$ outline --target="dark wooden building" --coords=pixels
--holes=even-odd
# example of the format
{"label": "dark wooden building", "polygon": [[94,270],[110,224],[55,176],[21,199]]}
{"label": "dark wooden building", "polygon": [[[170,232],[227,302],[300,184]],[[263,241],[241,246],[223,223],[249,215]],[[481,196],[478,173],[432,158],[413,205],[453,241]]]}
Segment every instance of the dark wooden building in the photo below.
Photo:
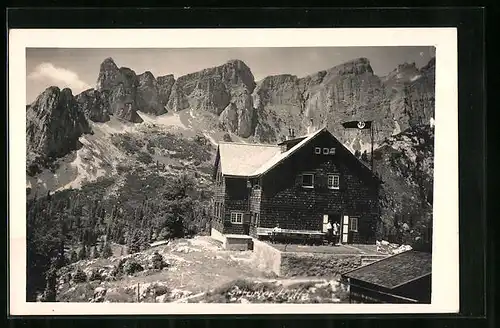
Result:
{"label": "dark wooden building", "polygon": [[340,223],[343,243],[375,243],[375,229],[379,214],[378,194],[380,182],[368,167],[362,163],[331,134],[327,129],[323,128],[303,137],[292,138],[277,145],[234,143],[220,143],[218,147],[213,174],[216,185],[213,207],[214,220],[211,227],[221,234],[242,234],[256,237],[265,235],[278,224],[281,229],[288,231],[301,231],[322,234],[328,221]]}
{"label": "dark wooden building", "polygon": [[430,304],[431,300],[431,289],[432,257],[431,253],[411,250],[384,259],[343,274],[342,279],[348,286],[351,303],[423,303]]}

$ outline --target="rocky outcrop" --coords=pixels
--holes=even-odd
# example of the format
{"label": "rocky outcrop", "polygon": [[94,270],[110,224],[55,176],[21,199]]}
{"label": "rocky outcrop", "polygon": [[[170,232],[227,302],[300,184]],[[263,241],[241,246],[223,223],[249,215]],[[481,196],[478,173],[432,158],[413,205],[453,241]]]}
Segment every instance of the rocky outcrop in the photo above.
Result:
{"label": "rocky outcrop", "polygon": [[252,97],[251,95],[255,87],[254,77],[249,68],[245,63],[239,60],[232,60],[222,65],[179,77],[175,82],[167,105],[167,110],[177,111],[189,108],[194,111],[207,111],[220,117],[220,125],[224,128],[243,137],[249,137],[254,131],[253,121],[254,117],[254,111]]}
{"label": "rocky outcrop", "polygon": [[83,134],[91,132],[91,129],[82,109],[72,94],[71,90],[66,88],[62,90],[56,87],[49,87],[26,109],[26,131],[27,153],[31,156],[39,156],[42,158],[57,158],[65,155],[79,147],[78,139]]}
{"label": "rocky outcrop", "polygon": [[125,67],[118,68],[112,58],[106,58],[101,65],[96,88],[96,89],[101,92],[108,94],[108,99],[110,107],[110,112],[117,117],[131,122],[138,123],[143,121],[137,113],[138,108],[136,101],[137,89],[139,85],[139,80],[133,70]]}
{"label": "rocky outcrop", "polygon": [[162,103],[159,91],[159,87],[157,81],[151,72],[147,71],[146,72],[138,76],[139,84],[137,88],[136,105],[143,112],[156,115],[160,115],[166,113],[165,107]]}
{"label": "rocky outcrop", "polygon": [[109,121],[110,117],[109,115],[110,111],[109,101],[107,94],[98,91],[93,89],[89,89],[79,94],[75,97],[76,101],[80,104],[81,108],[88,119],[95,122],[104,122]]}
{"label": "rocky outcrop", "polygon": [[375,120],[374,140],[376,146],[388,137],[408,128],[428,123],[433,114],[434,102],[434,60],[420,70],[413,63],[400,65],[386,77],[381,78],[375,75],[368,58],[359,58],[303,78],[298,78],[292,75],[281,75],[268,77],[259,82],[254,92],[253,97],[256,113],[256,121],[254,135],[259,141],[274,142],[282,138],[290,128],[294,128],[297,134],[305,134],[312,119],[314,127],[327,126],[345,144],[353,150],[370,150],[370,134],[365,131],[345,130],[340,123],[350,120]]}
{"label": "rocky outcrop", "polygon": [[162,76],[157,77],[158,94],[160,102],[165,109],[165,113],[166,112],[166,108],[175,80],[174,76],[171,73],[170,75]]}
{"label": "rocky outcrop", "polygon": [[136,123],[140,123],[143,121],[137,113],[137,111],[155,115],[160,115],[165,113],[166,98],[169,96],[173,77],[168,76],[161,79],[161,83],[158,82],[151,72],[147,71],[137,76],[135,72],[129,68],[125,67],[118,68],[112,58],[106,58],[101,65],[96,88],[99,91],[107,94],[111,113],[119,118]]}

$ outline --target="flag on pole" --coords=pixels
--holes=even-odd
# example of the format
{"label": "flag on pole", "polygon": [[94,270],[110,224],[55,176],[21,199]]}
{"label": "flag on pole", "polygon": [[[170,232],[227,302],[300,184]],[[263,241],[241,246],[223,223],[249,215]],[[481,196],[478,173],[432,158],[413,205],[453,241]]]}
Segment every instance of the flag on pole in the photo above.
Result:
{"label": "flag on pole", "polygon": [[342,123],[342,124],[344,128],[354,128],[362,130],[365,129],[370,129],[372,124],[372,121],[349,121]]}

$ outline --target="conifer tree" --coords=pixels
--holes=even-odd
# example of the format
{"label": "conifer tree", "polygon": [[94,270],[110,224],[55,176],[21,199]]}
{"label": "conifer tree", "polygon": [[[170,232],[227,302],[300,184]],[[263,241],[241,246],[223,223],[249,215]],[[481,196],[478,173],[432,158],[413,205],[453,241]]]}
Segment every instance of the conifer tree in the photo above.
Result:
{"label": "conifer tree", "polygon": [[78,255],[79,260],[83,260],[87,259],[87,250],[85,245],[83,245],[80,249]]}
{"label": "conifer tree", "polygon": [[104,258],[108,258],[112,256],[113,255],[111,247],[109,243],[110,242],[106,242],[103,247],[101,254],[102,257]]}

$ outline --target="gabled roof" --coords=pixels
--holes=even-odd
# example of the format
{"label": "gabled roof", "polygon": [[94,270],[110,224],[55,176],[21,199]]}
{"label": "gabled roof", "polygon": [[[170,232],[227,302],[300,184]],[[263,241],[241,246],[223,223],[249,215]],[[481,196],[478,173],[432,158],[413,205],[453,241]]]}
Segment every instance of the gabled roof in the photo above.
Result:
{"label": "gabled roof", "polygon": [[221,166],[222,175],[237,176],[250,176],[257,169],[272,158],[281,152],[281,147],[274,145],[258,144],[246,143],[220,142],[218,148],[219,158],[219,162]]}
{"label": "gabled roof", "polygon": [[353,162],[357,164],[363,171],[380,184],[380,179],[374,175],[372,171],[362,163],[324,127],[304,136],[298,137],[295,140],[303,139],[300,142],[284,153],[279,145],[258,144],[246,143],[220,142],[219,145],[217,159],[221,166],[222,174],[226,175],[248,177],[257,177],[269,171],[285,160],[290,157],[316,137],[323,132],[328,132],[346,152],[352,156]]}
{"label": "gabled roof", "polygon": [[432,257],[431,253],[410,250],[378,261],[343,274],[343,276],[390,289],[393,289],[400,286],[417,279],[431,274],[432,270]]}
{"label": "gabled roof", "polygon": [[305,138],[296,145],[287,151],[282,153],[281,151],[253,172],[252,176],[260,175],[267,172],[299,150],[311,140],[322,132],[326,131],[326,127],[318,130],[310,134],[305,136]]}

